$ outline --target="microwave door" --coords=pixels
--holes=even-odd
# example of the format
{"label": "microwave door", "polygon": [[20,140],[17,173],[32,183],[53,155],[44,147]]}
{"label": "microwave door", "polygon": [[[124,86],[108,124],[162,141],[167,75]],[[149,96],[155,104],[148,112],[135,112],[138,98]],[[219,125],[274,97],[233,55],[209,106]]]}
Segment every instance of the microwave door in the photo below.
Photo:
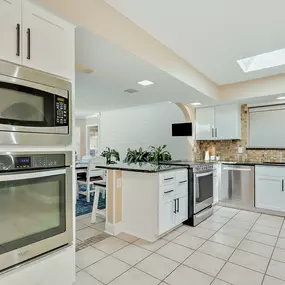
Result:
{"label": "microwave door", "polygon": [[1,102],[0,109],[0,131],[27,132],[63,134],[68,134],[69,130],[68,126],[69,122],[68,92],[54,88],[40,85],[35,83],[25,81],[18,79],[14,83],[2,81],[4,76],[0,76],[0,98]]}

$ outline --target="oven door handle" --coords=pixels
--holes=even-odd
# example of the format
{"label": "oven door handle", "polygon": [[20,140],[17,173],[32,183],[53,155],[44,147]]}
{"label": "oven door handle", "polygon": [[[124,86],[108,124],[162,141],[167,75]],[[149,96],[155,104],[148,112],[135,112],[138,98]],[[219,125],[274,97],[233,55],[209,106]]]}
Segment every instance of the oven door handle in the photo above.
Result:
{"label": "oven door handle", "polygon": [[38,178],[44,177],[48,177],[56,175],[66,174],[66,169],[60,169],[56,170],[45,170],[36,172],[22,173],[24,174],[19,173],[9,174],[4,175],[0,175],[0,180],[1,182],[6,181],[11,181],[22,180]]}
{"label": "oven door handle", "polygon": [[213,171],[209,172],[199,174],[195,174],[197,178],[199,177],[210,176],[208,175],[213,175]]}

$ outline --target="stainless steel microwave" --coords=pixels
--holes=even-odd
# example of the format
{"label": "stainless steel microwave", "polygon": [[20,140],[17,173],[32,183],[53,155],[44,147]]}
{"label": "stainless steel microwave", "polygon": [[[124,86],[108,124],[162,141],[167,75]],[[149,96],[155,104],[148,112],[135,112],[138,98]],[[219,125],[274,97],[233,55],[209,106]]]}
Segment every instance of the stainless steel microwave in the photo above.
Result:
{"label": "stainless steel microwave", "polygon": [[39,144],[52,145],[67,145],[71,143],[71,127],[72,123],[71,110],[71,83],[64,79],[32,69],[2,61],[0,62],[0,144],[39,145]]}

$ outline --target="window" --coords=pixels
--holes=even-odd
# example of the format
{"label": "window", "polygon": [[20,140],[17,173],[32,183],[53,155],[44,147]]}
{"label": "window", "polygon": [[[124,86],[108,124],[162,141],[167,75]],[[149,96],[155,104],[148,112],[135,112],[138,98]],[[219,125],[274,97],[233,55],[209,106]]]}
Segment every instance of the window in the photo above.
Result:
{"label": "window", "polygon": [[248,136],[248,147],[257,148],[285,148],[285,105],[274,105],[270,106],[257,107],[249,108],[249,113]]}

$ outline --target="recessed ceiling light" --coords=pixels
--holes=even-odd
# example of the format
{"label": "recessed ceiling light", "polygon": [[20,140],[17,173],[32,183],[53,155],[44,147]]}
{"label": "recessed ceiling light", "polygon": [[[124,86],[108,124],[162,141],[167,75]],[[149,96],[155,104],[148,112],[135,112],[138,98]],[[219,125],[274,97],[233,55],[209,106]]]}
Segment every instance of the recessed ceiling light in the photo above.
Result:
{"label": "recessed ceiling light", "polygon": [[143,80],[138,82],[137,83],[143,86],[148,86],[154,84],[154,82],[147,80]]}
{"label": "recessed ceiling light", "polygon": [[270,52],[261,54],[255,56],[237,60],[237,62],[241,68],[245,73],[274,67],[278,66],[283,65],[285,64],[285,49],[281,49],[274,51]]}
{"label": "recessed ceiling light", "polygon": [[281,96],[281,97],[276,98],[279,100],[285,100],[285,96]]}
{"label": "recessed ceiling light", "polygon": [[198,102],[193,102],[195,103],[191,103],[191,105],[196,106],[198,106],[202,104]]}

